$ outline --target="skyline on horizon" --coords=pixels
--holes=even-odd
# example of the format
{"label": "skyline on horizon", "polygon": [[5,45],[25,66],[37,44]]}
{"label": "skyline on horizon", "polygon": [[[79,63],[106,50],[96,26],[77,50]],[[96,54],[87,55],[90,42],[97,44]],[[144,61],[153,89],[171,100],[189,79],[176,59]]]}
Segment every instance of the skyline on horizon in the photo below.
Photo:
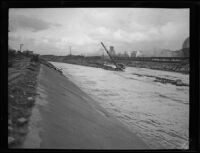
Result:
{"label": "skyline on horizon", "polygon": [[154,9],[146,8],[53,8],[47,8],[43,9],[9,9],[9,47],[15,49],[19,49],[19,44],[24,43],[23,50],[27,49],[32,50],[41,55],[45,54],[64,55],[69,55],[70,45],[74,55],[83,55],[100,55],[104,52],[100,42],[103,41],[107,48],[110,46],[114,46],[116,53],[122,53],[125,51],[129,52],[137,50],[143,51],[150,53],[154,51],[163,49],[178,50],[182,48],[183,41],[189,36],[189,9],[164,9],[152,8]]}

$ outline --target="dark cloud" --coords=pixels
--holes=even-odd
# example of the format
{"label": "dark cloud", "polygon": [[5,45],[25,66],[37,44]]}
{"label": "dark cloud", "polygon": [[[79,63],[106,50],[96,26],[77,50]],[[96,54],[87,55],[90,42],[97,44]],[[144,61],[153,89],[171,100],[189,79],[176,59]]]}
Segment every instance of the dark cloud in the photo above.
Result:
{"label": "dark cloud", "polygon": [[9,30],[12,31],[17,31],[19,29],[25,29],[35,32],[48,29],[51,27],[56,27],[61,26],[61,25],[57,23],[53,23],[47,22],[43,20],[36,18],[32,17],[28,17],[24,15],[12,15],[11,17],[10,15],[9,22]]}

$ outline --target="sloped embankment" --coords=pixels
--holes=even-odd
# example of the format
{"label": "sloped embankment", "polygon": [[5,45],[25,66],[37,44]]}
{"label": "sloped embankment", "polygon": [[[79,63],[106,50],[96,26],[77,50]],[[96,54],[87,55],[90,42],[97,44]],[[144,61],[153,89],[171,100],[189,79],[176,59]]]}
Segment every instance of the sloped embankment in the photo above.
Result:
{"label": "sloped embankment", "polygon": [[[35,128],[38,128],[39,130],[35,132],[30,132],[25,142],[24,148],[28,148],[69,149],[144,149],[148,148],[144,142],[138,138],[136,134],[128,130],[129,129],[107,112],[96,102],[64,76],[54,70],[56,68],[45,66],[47,65],[41,65],[41,70],[38,79],[38,93],[39,95],[36,101],[35,107],[37,110],[35,115],[33,111],[31,123],[33,125],[30,130],[34,131]],[[36,138],[37,133],[37,139],[40,144],[32,143]],[[35,119],[34,116],[35,116],[39,119]]]}
{"label": "sloped embankment", "polygon": [[11,63],[8,69],[8,147],[11,148],[17,148],[21,146],[28,131],[28,126],[29,118],[31,114],[31,111],[34,105],[36,93],[37,80],[37,76],[39,72],[40,67],[40,63],[38,62],[31,61],[31,58],[23,56],[17,56],[10,58]]}

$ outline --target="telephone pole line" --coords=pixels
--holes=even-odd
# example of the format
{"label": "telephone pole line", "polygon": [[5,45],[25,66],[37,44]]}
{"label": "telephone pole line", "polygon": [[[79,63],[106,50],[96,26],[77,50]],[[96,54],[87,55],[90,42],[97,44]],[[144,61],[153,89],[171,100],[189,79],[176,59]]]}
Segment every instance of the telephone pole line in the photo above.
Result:
{"label": "telephone pole line", "polygon": [[20,52],[22,52],[22,46],[25,44],[20,44]]}

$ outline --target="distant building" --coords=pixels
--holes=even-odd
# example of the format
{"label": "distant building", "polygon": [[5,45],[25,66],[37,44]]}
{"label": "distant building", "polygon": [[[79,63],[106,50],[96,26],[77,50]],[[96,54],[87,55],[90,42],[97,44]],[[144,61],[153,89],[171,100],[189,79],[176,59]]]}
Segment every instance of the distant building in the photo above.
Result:
{"label": "distant building", "polygon": [[190,53],[189,55],[190,49],[190,41],[189,36],[186,40],[185,38],[185,42],[184,40],[182,47],[182,50],[184,57],[189,57]]}
{"label": "distant building", "polygon": [[144,56],[141,51],[137,51],[136,56],[137,57],[143,57]]}
{"label": "distant building", "polygon": [[136,57],[137,51],[132,51],[131,53],[131,57]]}

